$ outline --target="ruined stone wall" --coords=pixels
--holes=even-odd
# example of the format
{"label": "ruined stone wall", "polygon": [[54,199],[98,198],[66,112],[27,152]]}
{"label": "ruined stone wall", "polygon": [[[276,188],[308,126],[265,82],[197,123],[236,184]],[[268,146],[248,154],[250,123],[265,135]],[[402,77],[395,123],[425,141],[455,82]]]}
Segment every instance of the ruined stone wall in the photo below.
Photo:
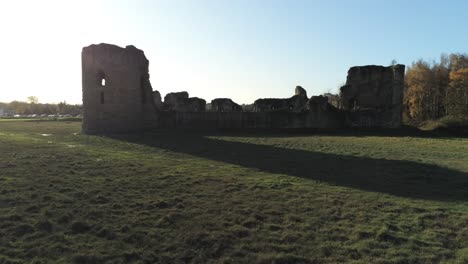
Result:
{"label": "ruined stone wall", "polygon": [[300,128],[340,128],[344,125],[345,117],[343,113],[339,111],[319,111],[315,112],[294,113],[290,112],[162,112],[160,118],[160,123],[161,127],[166,128],[196,129],[277,129]]}
{"label": "ruined stone wall", "polygon": [[148,61],[142,51],[130,45],[125,48],[107,44],[86,46],[82,51],[82,75],[83,109],[84,109],[82,131],[89,134],[102,133],[114,133],[134,131],[138,131],[157,126],[157,114],[155,110],[148,70]]}
{"label": "ruined stone wall", "polygon": [[341,110],[331,105],[328,96],[313,96],[309,99],[304,88],[296,86],[295,95],[290,98],[276,99],[259,99],[254,102],[254,112],[243,112],[242,107],[227,98],[216,99],[211,102],[211,111],[206,112],[206,101],[200,98],[192,97],[186,92],[173,93],[167,94],[162,102],[160,93],[152,90],[148,70],[149,63],[142,51],[130,45],[125,48],[107,44],[99,44],[83,48],[82,55],[83,115],[83,132],[91,134],[141,131],[153,128],[223,129],[316,128],[337,128],[349,126],[366,127],[397,127],[401,126],[405,65],[396,65],[388,67],[372,66],[352,67],[348,73],[346,85],[341,88]]}
{"label": "ruined stone wall", "polygon": [[347,81],[345,86],[341,87],[341,96],[343,109],[349,112],[352,126],[388,127],[395,128],[401,126],[401,117],[403,100],[405,65],[396,65],[387,67],[371,65],[367,66],[352,67],[348,72]]}
{"label": "ruined stone wall", "polygon": [[242,111],[242,107],[238,104],[228,98],[216,98],[211,101],[211,107],[210,111],[217,112],[240,112]]}
{"label": "ruined stone wall", "polygon": [[254,102],[253,109],[254,112],[294,112],[298,113],[303,111],[306,107],[308,100],[307,93],[305,89],[300,86],[296,86],[295,91],[295,95],[289,98],[266,98],[258,99]]}
{"label": "ruined stone wall", "polygon": [[183,92],[169,93],[164,97],[163,108],[164,111],[187,112],[204,112],[206,109],[206,100],[196,97],[189,97],[188,92],[184,91]]}

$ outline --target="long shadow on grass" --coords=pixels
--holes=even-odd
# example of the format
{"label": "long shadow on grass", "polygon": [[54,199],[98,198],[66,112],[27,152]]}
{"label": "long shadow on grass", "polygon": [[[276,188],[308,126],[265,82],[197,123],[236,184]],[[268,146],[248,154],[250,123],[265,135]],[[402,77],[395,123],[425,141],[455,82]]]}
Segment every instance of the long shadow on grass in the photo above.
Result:
{"label": "long shadow on grass", "polygon": [[227,135],[247,137],[299,137],[313,135],[335,136],[340,137],[366,137],[370,136],[375,137],[400,137],[423,138],[438,138],[451,139],[468,138],[468,127],[456,127],[443,129],[443,128],[428,131],[424,131],[412,126],[404,126],[397,129],[379,128],[342,128],[338,130],[336,129],[313,129],[309,128],[301,129],[278,129],[274,130],[270,129],[259,129],[230,131],[224,131],[223,134]]}
{"label": "long shadow on grass", "polygon": [[332,184],[351,187],[369,191],[385,193],[404,197],[446,201],[468,201],[468,173],[432,165],[409,161],[401,161],[339,155],[270,146],[220,140],[207,137],[203,135],[172,133],[157,134],[131,135],[123,135],[113,136],[113,138],[129,142],[172,151],[256,169],[270,173],[283,174],[326,182]]}

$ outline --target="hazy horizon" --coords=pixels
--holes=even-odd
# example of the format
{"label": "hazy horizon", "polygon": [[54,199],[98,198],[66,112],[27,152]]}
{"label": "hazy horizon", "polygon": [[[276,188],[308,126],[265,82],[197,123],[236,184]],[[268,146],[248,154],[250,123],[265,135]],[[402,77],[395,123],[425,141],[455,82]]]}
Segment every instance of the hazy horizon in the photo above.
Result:
{"label": "hazy horizon", "polygon": [[0,3],[0,20],[2,31],[0,70],[2,74],[0,102],[25,101],[27,96],[38,96],[40,103],[56,103],[62,101],[73,104],[81,104],[81,48],[93,44],[108,43],[120,46],[133,45],[143,50],[150,63],[151,86],[163,96],[169,92],[188,91],[191,96],[204,98],[207,102],[215,98],[228,97],[239,103],[252,103],[256,98],[291,97],[297,84],[303,86],[310,95],[334,92],[345,80],[349,67],[368,64],[389,65],[392,60],[408,65],[420,58],[436,61],[441,53],[468,52],[468,29],[461,27],[468,21],[463,11],[468,10],[468,2],[448,1],[429,4],[425,1],[395,1],[389,2],[364,0],[351,2],[337,1],[222,1],[206,0],[194,1],[173,0],[169,1],[85,1],[75,2],[53,1],[4,1]]}

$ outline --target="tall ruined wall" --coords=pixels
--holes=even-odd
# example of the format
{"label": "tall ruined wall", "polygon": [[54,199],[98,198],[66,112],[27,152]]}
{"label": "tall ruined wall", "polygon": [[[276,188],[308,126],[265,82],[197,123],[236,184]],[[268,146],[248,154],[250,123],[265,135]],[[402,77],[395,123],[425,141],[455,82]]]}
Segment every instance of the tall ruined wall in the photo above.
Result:
{"label": "tall ruined wall", "polygon": [[134,131],[140,131],[157,125],[157,115],[153,99],[148,70],[149,61],[145,57],[144,52],[130,45],[125,48],[107,44],[98,44],[82,48],[82,76],[83,108],[84,108],[82,129],[84,133],[94,134],[99,133],[114,133]]}
{"label": "tall ruined wall", "polygon": [[387,67],[371,65],[365,66],[352,67],[348,72],[346,85],[341,88],[342,105],[344,109],[350,112],[351,125],[358,126],[391,127],[393,128],[401,126],[401,119],[403,100],[405,65],[396,65]]}
{"label": "tall ruined wall", "polygon": [[196,129],[280,129],[287,129],[310,128],[318,129],[331,128],[342,128],[344,124],[345,118],[344,113],[336,109],[331,111],[314,111],[298,113],[290,112],[161,112],[160,121],[160,127],[165,128]]}

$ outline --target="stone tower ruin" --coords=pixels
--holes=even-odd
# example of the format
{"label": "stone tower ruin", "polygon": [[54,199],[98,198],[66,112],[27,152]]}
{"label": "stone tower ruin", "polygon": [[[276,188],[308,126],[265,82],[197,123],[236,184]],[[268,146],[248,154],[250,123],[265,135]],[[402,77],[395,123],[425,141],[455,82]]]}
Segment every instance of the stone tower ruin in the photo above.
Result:
{"label": "stone tower ruin", "polygon": [[395,65],[387,67],[372,65],[367,66],[360,66],[349,68],[346,84],[340,90],[343,109],[350,112],[351,126],[364,127],[379,127],[396,128],[401,126],[402,122],[403,97],[404,87],[405,65]]}
{"label": "stone tower ruin", "polygon": [[82,129],[84,133],[91,134],[114,133],[141,131],[157,126],[157,112],[154,103],[148,70],[149,62],[145,56],[143,51],[131,46],[124,48],[108,44],[98,44],[82,48],[82,69],[83,115],[83,122]]}

